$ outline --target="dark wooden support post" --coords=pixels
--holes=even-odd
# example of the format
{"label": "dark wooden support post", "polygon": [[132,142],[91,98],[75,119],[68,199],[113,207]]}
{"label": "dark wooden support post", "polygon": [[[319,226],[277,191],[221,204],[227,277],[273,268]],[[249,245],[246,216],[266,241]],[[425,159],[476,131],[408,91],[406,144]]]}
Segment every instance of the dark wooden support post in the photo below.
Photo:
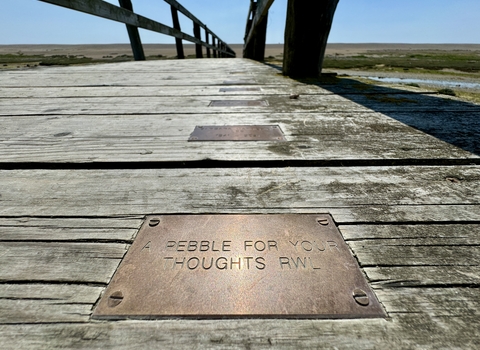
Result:
{"label": "dark wooden support post", "polygon": [[[206,40],[205,40],[208,45],[209,43],[209,32],[207,28],[205,28],[205,34]],[[209,47],[207,47],[206,50],[207,58],[211,58],[211,52]]]}
{"label": "dark wooden support post", "polygon": [[334,14],[339,0],[306,1],[304,0],[288,0],[287,20],[285,31],[285,40],[283,68],[283,74],[292,77],[302,77],[317,76],[321,74],[324,56],[328,38],[333,20]]}
{"label": "dark wooden support post", "polygon": [[223,58],[227,57],[226,56],[224,52],[225,48],[225,46],[223,42],[221,42],[220,47],[221,51],[222,49],[221,56]]}
{"label": "dark wooden support post", "polygon": [[[178,10],[172,6],[171,7],[171,11],[173,24],[173,28],[178,30],[181,31],[181,28],[178,15]],[[183,47],[182,39],[176,38],[175,38],[177,53],[177,58],[180,59],[184,59],[185,57]]]}
{"label": "dark wooden support post", "polygon": [[[145,56],[138,29],[137,27],[127,24],[126,26],[130,41],[135,61],[145,60]],[[131,0],[119,0],[119,5],[123,8],[132,12],[133,12],[133,8]]]}
{"label": "dark wooden support post", "polygon": [[263,17],[263,18],[257,25],[255,34],[251,41],[244,46],[243,57],[259,61],[264,61],[267,30],[268,18],[268,14]]}
{"label": "dark wooden support post", "polygon": [[[216,37],[212,35],[212,45],[213,47],[217,47],[216,44]],[[216,58],[217,58],[217,50],[215,49],[213,49],[213,57]]]}
{"label": "dark wooden support post", "polygon": [[[194,35],[197,39],[201,40],[201,35],[200,26],[198,23],[194,23]],[[202,47],[202,45],[200,44],[195,44],[196,54],[196,58],[203,58]]]}

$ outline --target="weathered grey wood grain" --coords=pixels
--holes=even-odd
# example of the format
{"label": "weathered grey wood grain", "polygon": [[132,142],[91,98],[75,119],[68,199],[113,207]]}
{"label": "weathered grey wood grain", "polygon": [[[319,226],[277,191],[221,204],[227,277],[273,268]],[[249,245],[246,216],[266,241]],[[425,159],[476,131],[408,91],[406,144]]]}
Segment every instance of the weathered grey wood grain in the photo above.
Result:
{"label": "weathered grey wood grain", "polygon": [[[245,116],[239,113],[222,114],[220,124],[218,114],[146,115],[116,115],[99,117],[95,115],[21,116],[2,118],[3,133],[0,139],[0,162],[110,162],[141,161],[145,162],[162,161],[196,161],[205,159],[228,160],[277,160],[296,159],[300,160],[405,159],[475,159],[479,156],[441,141],[378,113],[350,113],[306,113],[301,116],[291,113],[274,116],[270,114],[249,114]],[[187,142],[196,125],[235,125],[239,123],[246,125],[279,125],[287,137],[288,143],[264,142]]]}
{"label": "weathered grey wood grain", "polygon": [[401,242],[393,242],[389,241],[373,241],[351,242],[349,243],[353,250],[359,252],[356,254],[359,262],[362,266],[378,266],[385,265],[389,266],[412,265],[417,265],[470,266],[476,266],[480,265],[480,249],[479,245],[455,245],[440,241],[431,242],[427,245],[421,242],[411,242],[407,243]]}
{"label": "weathered grey wood grain", "polygon": [[[44,100],[26,98],[8,99],[0,99],[0,115],[12,116],[16,115],[91,114],[111,115],[120,113],[125,114],[163,114],[186,113],[214,114],[237,113],[291,113],[336,111],[351,112],[367,112],[372,110],[352,102],[337,95],[306,96],[300,100],[291,100],[287,95],[279,96],[263,96],[259,95],[254,98],[246,96],[224,97],[218,100],[239,100],[243,101],[260,100],[266,100],[269,106],[244,106],[210,107],[211,101],[218,99],[206,96],[175,97],[138,97],[126,99],[122,97],[96,98],[51,98]],[[115,111],[110,107],[116,105]],[[430,108],[424,106],[420,108]]]}
{"label": "weathered grey wood grain", "polygon": [[83,242],[87,241],[98,242],[119,241],[132,242],[142,222],[141,218],[93,218],[64,218],[55,220],[35,217],[20,217],[18,218],[0,218],[0,241],[38,241],[47,242],[70,241]]}
{"label": "weathered grey wood grain", "polygon": [[[472,221],[480,219],[480,174],[478,166],[459,166],[455,167],[386,167],[328,168],[274,168],[270,169],[252,168],[239,171],[234,169],[166,169],[120,170],[36,170],[0,171],[1,188],[0,215],[48,215],[79,216],[143,215],[150,213],[250,212],[254,211],[271,212],[331,212],[338,222],[401,222],[418,221],[429,222],[433,220],[448,221]],[[449,181],[452,176],[461,179],[457,184]]]}
{"label": "weathered grey wood grain", "polygon": [[87,322],[90,318],[92,306],[97,301],[98,297],[104,288],[84,285],[40,284],[0,284],[0,324],[39,323],[68,322]]}
{"label": "weathered grey wood grain", "polygon": [[[389,288],[414,287],[418,288],[435,286],[438,288],[448,288],[452,286],[460,286],[476,288],[480,285],[480,268],[478,265],[474,266],[470,265],[440,265],[444,261],[440,258],[433,265],[421,266],[417,265],[403,266],[388,266],[362,267],[370,282],[376,289],[383,288]],[[478,258],[478,248],[472,248],[469,254]],[[463,256],[459,258],[460,262],[464,262]]]}
{"label": "weathered grey wood grain", "polygon": [[[475,119],[476,107],[449,100],[443,102],[431,96],[381,88],[365,89],[363,84],[349,90],[347,78],[320,87],[280,77],[277,70],[246,60],[180,60],[44,69],[0,73],[1,110],[0,161],[4,169],[0,173],[0,341],[3,348],[27,348],[130,349],[134,347],[159,348],[395,348],[475,348],[478,320],[480,189],[480,166],[453,164],[479,156],[444,142],[453,140],[442,136],[440,140],[401,124],[421,119],[426,126],[435,124],[440,105],[453,118]],[[96,322],[89,320],[90,311],[114,272],[146,213],[331,213],[389,316],[387,320],[183,320]],[[190,143],[186,141],[195,125],[218,124],[279,124],[287,137],[287,143]],[[242,168],[162,169],[168,160],[179,165],[186,160],[258,160]],[[215,110],[202,106],[208,99],[260,99],[270,100],[270,109]],[[265,168],[262,160],[319,161],[314,166]],[[263,91],[219,93],[221,87],[260,87]],[[440,164],[436,166],[389,166],[398,159],[411,164]],[[23,117],[20,109],[5,112],[5,106],[26,105]],[[324,160],[337,160],[339,167],[323,167]],[[382,160],[369,166],[359,166],[354,162]],[[47,106],[66,110],[40,113]],[[289,93],[301,93],[299,100],[289,100]],[[142,169],[122,169],[133,164],[143,164]],[[459,138],[461,122],[451,131]],[[45,161],[50,170],[40,169]],[[343,97],[331,95],[340,91]],[[326,108],[319,110],[324,100]]]}
{"label": "weathered grey wood grain", "polygon": [[480,224],[431,224],[427,225],[417,224],[394,226],[388,225],[364,225],[340,226],[339,228],[342,234],[347,241],[389,239],[399,242],[410,240],[416,240],[419,242],[432,241],[436,240],[454,242],[458,245],[464,244],[465,245],[469,244],[478,245],[480,242],[480,237],[478,233],[480,229]]}
{"label": "weathered grey wood grain", "polygon": [[251,348],[260,349],[283,348],[287,349],[328,348],[336,347],[348,349],[398,347],[427,349],[450,348],[474,348],[477,328],[471,325],[476,316],[450,317],[408,314],[397,315],[395,320],[344,320],[340,321],[316,320],[221,320],[221,327],[218,321],[187,321],[171,320],[151,322],[126,322],[83,324],[23,325],[10,326],[6,325],[0,326],[0,336],[4,344],[14,344],[24,348],[55,347],[83,349],[97,349],[104,348],[127,349],[140,346],[152,348],[185,349],[197,348],[218,349],[230,348],[239,349]]}
{"label": "weathered grey wood grain", "polygon": [[0,263],[2,267],[0,271],[0,282],[32,282],[36,281],[43,282],[59,282],[108,283],[110,279],[126,251],[126,244],[100,243],[60,243],[26,242],[0,242],[0,248],[2,252],[0,256]]}

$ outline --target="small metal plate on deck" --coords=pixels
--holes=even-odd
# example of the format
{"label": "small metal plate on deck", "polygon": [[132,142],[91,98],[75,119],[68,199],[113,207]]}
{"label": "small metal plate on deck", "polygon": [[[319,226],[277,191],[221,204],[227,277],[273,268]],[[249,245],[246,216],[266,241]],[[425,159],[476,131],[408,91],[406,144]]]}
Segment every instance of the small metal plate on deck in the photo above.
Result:
{"label": "small metal plate on deck", "polygon": [[256,81],[252,80],[227,80],[222,83],[225,85],[249,85],[256,84]]}
{"label": "small metal plate on deck", "polygon": [[253,107],[260,106],[260,107],[269,106],[268,101],[264,100],[214,100],[210,102],[209,107]]}
{"label": "small metal plate on deck", "polygon": [[260,88],[250,87],[245,87],[241,88],[220,88],[219,92],[246,92],[261,91],[261,89]]}
{"label": "small metal plate on deck", "polygon": [[136,238],[105,291],[93,314],[95,319],[153,319],[165,317],[214,318],[231,317],[332,318],[362,318],[385,317],[384,312],[365,279],[330,215],[283,214],[279,215],[168,215],[147,217]]}
{"label": "small metal plate on deck", "polygon": [[189,141],[287,141],[281,129],[278,125],[228,125],[224,126],[196,126],[194,130],[190,136]]}

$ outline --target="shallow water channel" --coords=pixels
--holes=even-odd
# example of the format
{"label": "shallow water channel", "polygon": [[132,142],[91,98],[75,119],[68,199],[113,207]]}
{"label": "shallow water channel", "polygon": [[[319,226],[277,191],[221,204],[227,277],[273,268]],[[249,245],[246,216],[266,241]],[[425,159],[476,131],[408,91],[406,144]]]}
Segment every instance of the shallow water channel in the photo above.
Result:
{"label": "shallow water channel", "polygon": [[384,77],[373,77],[369,76],[367,78],[372,80],[389,83],[415,84],[431,86],[445,88],[450,88],[473,89],[480,90],[480,83],[465,82],[455,81],[447,81],[439,80],[421,79],[402,78]]}

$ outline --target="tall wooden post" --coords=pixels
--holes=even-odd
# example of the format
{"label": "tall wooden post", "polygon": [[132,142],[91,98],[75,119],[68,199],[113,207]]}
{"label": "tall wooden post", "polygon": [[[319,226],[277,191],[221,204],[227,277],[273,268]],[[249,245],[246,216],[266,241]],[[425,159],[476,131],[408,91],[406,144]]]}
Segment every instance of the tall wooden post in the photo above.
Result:
{"label": "tall wooden post", "polygon": [[265,56],[265,51],[267,30],[268,18],[268,13],[257,25],[256,29],[256,33],[250,42],[245,45],[243,53],[243,57],[248,58],[259,61],[263,61]]}
{"label": "tall wooden post", "polygon": [[[197,39],[201,40],[201,36],[200,25],[196,23],[194,23],[194,35]],[[203,46],[199,44],[195,44],[196,56],[196,58],[203,58],[202,47]]]}
{"label": "tall wooden post", "polygon": [[[135,61],[145,60],[145,56],[138,29],[137,27],[127,24],[126,26],[130,41]],[[133,8],[131,0],[119,0],[119,6],[132,12],[133,12]]]}
{"label": "tall wooden post", "polygon": [[263,62],[265,54],[265,48],[268,19],[268,11],[274,0],[251,0],[248,18],[247,19],[245,38],[245,43],[243,53],[243,57],[252,59]]}
{"label": "tall wooden post", "polygon": [[287,20],[285,31],[285,40],[283,68],[283,74],[292,77],[302,77],[317,76],[321,74],[324,56],[328,38],[332,24],[335,11],[339,0],[314,0],[310,1],[302,0],[288,0]]}
{"label": "tall wooden post", "polygon": [[[178,15],[178,10],[172,6],[171,7],[171,12],[172,16],[173,28],[178,30],[181,31],[181,28]],[[185,58],[184,53],[182,39],[176,38],[175,38],[177,54],[177,58],[179,59],[183,59]]]}

